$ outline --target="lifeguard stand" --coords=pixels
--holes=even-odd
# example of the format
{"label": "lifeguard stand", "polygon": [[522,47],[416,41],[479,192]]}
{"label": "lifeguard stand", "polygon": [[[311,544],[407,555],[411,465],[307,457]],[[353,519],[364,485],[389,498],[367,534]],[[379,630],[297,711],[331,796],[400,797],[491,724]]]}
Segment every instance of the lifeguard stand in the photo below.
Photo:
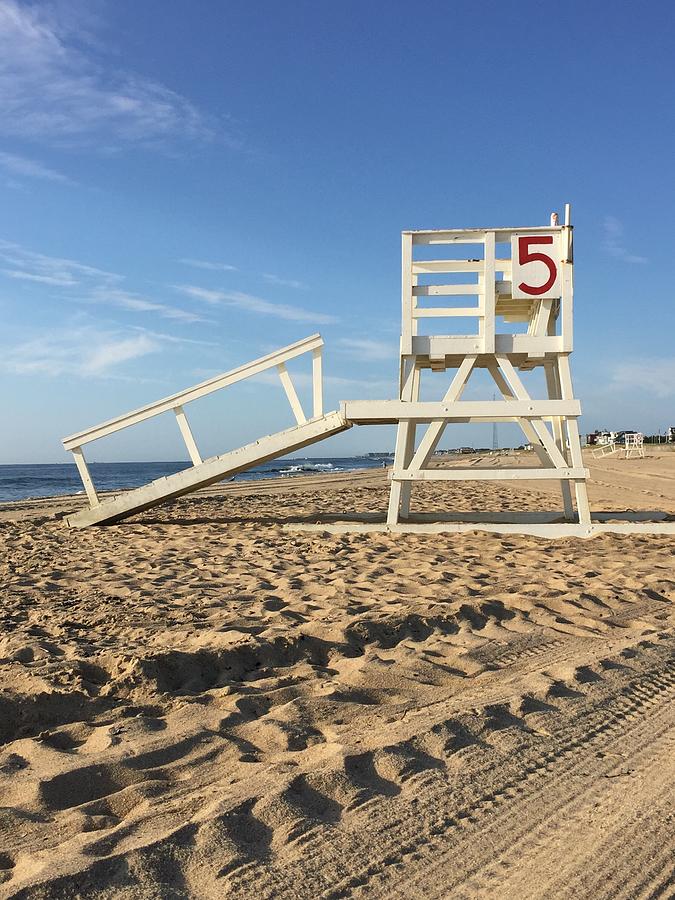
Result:
{"label": "lifeguard stand", "polygon": [[[448,480],[462,481],[551,479],[561,482],[564,520],[574,521],[573,491],[579,525],[591,524],[577,419],[581,413],[580,403],[574,398],[569,360],[572,349],[573,259],[570,208],[566,205],[564,226],[553,213],[549,226],[402,232],[402,322],[399,401],[349,403],[349,417],[357,422],[399,422],[387,521],[390,526],[409,516],[412,484],[419,481]],[[429,467],[429,462],[448,424],[517,421],[538,457],[539,467]],[[501,394],[502,400],[462,401],[461,396],[473,371],[487,369]],[[443,397],[436,402],[420,401],[421,374],[425,372],[455,372]],[[536,400],[527,390],[518,372],[543,368],[546,396]],[[424,424],[428,427],[417,444],[417,429]],[[442,331],[435,325],[443,320],[448,323]]]}

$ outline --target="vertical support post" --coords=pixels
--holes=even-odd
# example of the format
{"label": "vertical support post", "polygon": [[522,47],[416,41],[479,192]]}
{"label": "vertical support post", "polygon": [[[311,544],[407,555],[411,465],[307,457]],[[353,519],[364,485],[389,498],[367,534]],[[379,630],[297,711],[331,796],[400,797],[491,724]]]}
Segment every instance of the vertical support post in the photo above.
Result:
{"label": "vertical support post", "polygon": [[307,421],[301,404],[298,397],[294,386],[287,369],[285,363],[278,363],[277,368],[281,382],[286,394],[297,422],[299,425],[303,424]]}
{"label": "vertical support post", "polygon": [[[545,373],[548,395],[549,399],[562,399],[559,376],[554,362],[545,362]],[[559,417],[554,417],[552,421],[554,441],[567,461],[567,451],[565,437],[565,430],[563,426],[563,420]],[[563,502],[564,513],[566,520],[573,520],[574,513],[569,480],[561,480],[560,485]]]}
{"label": "vertical support post", "polygon": [[322,348],[320,347],[313,350],[312,366],[313,388],[313,417],[317,418],[323,415],[322,369]]}
{"label": "vertical support post", "polygon": [[481,303],[483,313],[482,324],[482,353],[495,353],[495,320],[496,308],[495,285],[495,235],[494,231],[485,232],[484,246],[483,289]]}
{"label": "vertical support post", "polygon": [[202,459],[193,436],[190,426],[182,406],[174,407],[174,411],[178,425],[184,440],[191,460],[194,466],[202,464]]}
{"label": "vertical support post", "polygon": [[100,505],[99,499],[88,469],[81,447],[72,448],[72,453],[81,478],[91,507]]}
{"label": "vertical support post", "polygon": [[[417,425],[413,422],[407,421],[405,431],[405,444],[403,454],[403,463],[405,468],[408,468],[414,455]],[[400,484],[400,500],[399,515],[403,518],[408,518],[410,509],[410,502],[412,486],[412,481],[406,481]]]}
{"label": "vertical support post", "polygon": [[[405,468],[410,463],[414,449],[414,441],[416,426],[410,420],[398,421],[394,466],[394,473],[400,468]],[[405,500],[406,515],[409,508],[410,486],[392,478],[389,501],[387,520],[387,525],[397,524],[401,510],[402,500]],[[415,357],[404,357],[402,362],[401,377],[402,385],[400,399],[410,401],[419,393],[419,372],[416,372]],[[408,491],[403,491],[404,486]]]}
{"label": "vertical support post", "polygon": [[[414,456],[417,426],[415,422],[409,421],[404,423],[405,427],[406,440],[403,455],[403,464],[406,469],[409,466]],[[401,517],[407,518],[409,514],[411,492],[412,490],[412,481],[406,481],[401,484],[400,511],[399,513]],[[421,371],[414,363],[410,379],[410,389],[409,396],[411,401],[415,401],[419,400]]]}
{"label": "vertical support post", "polygon": [[[584,467],[577,419],[569,418],[566,422],[572,466],[579,469]],[[587,488],[585,480],[574,480],[577,511],[580,525],[591,525],[590,508],[587,493]],[[573,399],[573,389],[568,355],[562,354],[557,357],[558,376],[560,380],[562,399]]]}
{"label": "vertical support post", "polygon": [[573,234],[570,219],[571,215],[570,204],[565,204],[565,224],[560,234],[561,248],[560,254],[562,271],[561,276],[561,334],[563,351],[567,353],[572,352],[573,348]]}
{"label": "vertical support post", "polygon": [[401,355],[408,355],[412,353],[413,298],[412,291],[412,234],[403,232],[402,237],[402,318]]}

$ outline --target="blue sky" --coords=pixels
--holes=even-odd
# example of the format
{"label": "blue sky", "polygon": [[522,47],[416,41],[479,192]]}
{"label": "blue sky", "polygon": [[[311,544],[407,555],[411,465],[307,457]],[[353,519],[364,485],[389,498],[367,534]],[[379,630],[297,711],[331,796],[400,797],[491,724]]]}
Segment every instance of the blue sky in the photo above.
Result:
{"label": "blue sky", "polygon": [[[674,9],[672,3],[637,4],[598,2],[407,3],[304,0],[188,3],[157,0],[37,3],[0,0],[0,376],[4,400],[0,463],[66,461],[60,438],[320,330],[326,341],[327,401],[395,396],[400,306],[400,231],[404,229],[547,223],[550,211],[572,202],[575,238],[576,389],[585,411],[582,427],[631,427],[653,432],[675,423],[672,275]],[[261,378],[187,408],[201,449],[211,455],[292,423],[281,388]],[[91,460],[184,458],[176,422],[166,417],[89,446]],[[345,454],[391,447],[391,429],[355,428],[308,453]],[[478,426],[448,433],[447,446],[489,442],[491,434]]]}

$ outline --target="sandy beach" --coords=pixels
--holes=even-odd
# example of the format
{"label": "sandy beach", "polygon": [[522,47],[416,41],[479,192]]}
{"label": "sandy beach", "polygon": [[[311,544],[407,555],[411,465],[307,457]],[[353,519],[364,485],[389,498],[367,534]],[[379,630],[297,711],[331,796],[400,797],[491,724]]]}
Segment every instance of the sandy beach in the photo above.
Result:
{"label": "sandy beach", "polygon": [[[342,897],[633,898],[672,896],[675,889],[672,836],[675,793],[674,537],[613,535],[558,540],[482,533],[419,535],[298,533],[284,528],[289,522],[332,522],[339,511],[377,515],[387,508],[386,471],[224,485],[142,514],[119,525],[74,531],[62,519],[83,503],[81,496],[0,506],[0,898],[338,898]],[[590,499],[594,511],[657,510],[675,516],[675,453],[654,447],[645,459],[591,459]],[[451,483],[421,485],[417,494],[426,509],[549,509],[560,504],[553,487],[477,483],[468,489]]]}

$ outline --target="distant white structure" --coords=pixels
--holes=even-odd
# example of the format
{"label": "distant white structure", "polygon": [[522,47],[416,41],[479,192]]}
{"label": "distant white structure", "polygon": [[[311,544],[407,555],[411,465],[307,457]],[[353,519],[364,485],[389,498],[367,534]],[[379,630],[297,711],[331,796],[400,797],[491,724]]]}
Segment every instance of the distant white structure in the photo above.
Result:
{"label": "distant white structure", "polygon": [[615,440],[607,442],[598,442],[592,452],[593,458],[601,458],[612,455],[620,449]]}
{"label": "distant white structure", "polygon": [[636,457],[645,457],[644,444],[644,436],[641,432],[625,433],[625,458]]}

